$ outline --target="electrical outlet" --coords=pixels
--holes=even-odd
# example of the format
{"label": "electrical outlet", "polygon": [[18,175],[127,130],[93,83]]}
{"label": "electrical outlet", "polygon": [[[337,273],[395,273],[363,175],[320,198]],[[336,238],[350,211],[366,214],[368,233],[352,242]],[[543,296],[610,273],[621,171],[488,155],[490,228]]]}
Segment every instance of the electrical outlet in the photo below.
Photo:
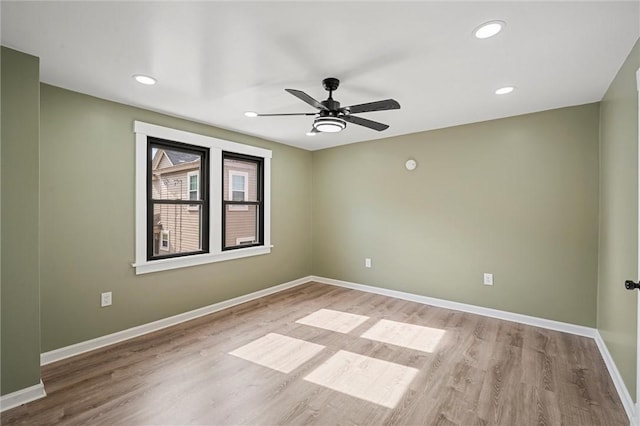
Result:
{"label": "electrical outlet", "polygon": [[101,293],[101,307],[104,307],[112,305],[112,292],[103,292],[105,293]]}
{"label": "electrical outlet", "polygon": [[372,267],[371,258],[365,258],[365,268],[370,268]]}
{"label": "electrical outlet", "polygon": [[483,284],[486,285],[492,286],[493,284],[493,274],[491,273],[484,273],[483,278]]}

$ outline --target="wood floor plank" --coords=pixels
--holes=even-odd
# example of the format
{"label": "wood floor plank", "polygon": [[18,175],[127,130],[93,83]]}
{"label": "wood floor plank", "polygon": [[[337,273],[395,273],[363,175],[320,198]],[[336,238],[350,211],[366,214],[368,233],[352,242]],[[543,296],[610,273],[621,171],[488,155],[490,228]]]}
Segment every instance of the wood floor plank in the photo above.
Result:
{"label": "wood floor plank", "polygon": [[[420,424],[456,426],[481,425],[627,425],[627,417],[593,339],[328,285],[310,283],[178,325],[43,367],[43,380],[48,397],[1,413],[2,425],[148,425],[152,424],[263,425],[331,424],[404,425]],[[370,392],[350,395],[304,379],[333,359],[328,365],[341,365],[345,369],[330,374],[350,374],[353,381],[363,380],[369,366],[385,366],[382,361],[416,370],[414,379],[405,387],[394,389],[402,395],[395,407],[387,407],[368,400]],[[240,358],[230,353],[271,333],[323,346],[321,350],[286,373],[250,361],[252,354]],[[391,333],[428,327],[441,333],[436,345],[424,346],[408,340],[388,338],[367,339],[367,331],[383,320],[409,325],[387,330]],[[295,322],[322,309],[366,316],[366,320],[349,331],[338,332]],[[333,358],[340,353],[354,354],[343,359],[358,359],[360,371]],[[398,386],[390,372],[381,372],[387,379],[385,387]],[[252,351],[270,351],[268,347],[254,345]],[[260,359],[269,359],[269,353],[256,353]],[[382,382],[366,382],[375,390]]]}

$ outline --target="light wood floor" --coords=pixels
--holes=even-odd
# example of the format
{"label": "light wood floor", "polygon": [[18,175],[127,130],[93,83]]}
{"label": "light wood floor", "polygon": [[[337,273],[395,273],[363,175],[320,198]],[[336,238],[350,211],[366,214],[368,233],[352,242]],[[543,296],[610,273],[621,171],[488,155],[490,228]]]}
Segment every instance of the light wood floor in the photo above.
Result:
{"label": "light wood floor", "polygon": [[628,425],[628,420],[595,343],[591,339],[337,287],[311,283],[173,327],[43,367],[43,380],[48,397],[2,413],[1,424],[139,425],[162,424],[261,425],[292,424],[335,425],[339,424],[458,425]]}

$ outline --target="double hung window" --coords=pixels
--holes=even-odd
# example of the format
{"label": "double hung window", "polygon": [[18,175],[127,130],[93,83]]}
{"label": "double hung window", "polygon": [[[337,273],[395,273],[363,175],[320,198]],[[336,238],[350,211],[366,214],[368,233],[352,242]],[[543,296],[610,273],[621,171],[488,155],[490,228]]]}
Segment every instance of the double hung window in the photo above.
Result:
{"label": "double hung window", "polygon": [[261,158],[246,156],[225,152],[223,156],[223,249],[226,250],[258,244],[263,238],[261,234],[263,228],[262,215],[263,206],[262,167],[263,160]]}
{"label": "double hung window", "polygon": [[209,150],[205,148],[149,137],[147,141],[148,156],[147,173],[147,259],[152,260],[208,252],[209,230],[209,193],[207,189],[207,180],[209,165]]}
{"label": "double hung window", "polygon": [[134,266],[138,274],[270,253],[270,169],[271,151],[251,146],[135,121],[136,145],[136,258]]}

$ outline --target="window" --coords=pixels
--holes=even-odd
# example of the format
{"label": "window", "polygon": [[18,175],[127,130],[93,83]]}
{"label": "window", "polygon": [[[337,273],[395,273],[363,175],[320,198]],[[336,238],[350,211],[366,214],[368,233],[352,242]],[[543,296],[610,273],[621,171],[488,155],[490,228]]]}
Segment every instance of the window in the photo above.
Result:
{"label": "window", "polygon": [[[189,200],[197,200],[200,198],[200,194],[199,190],[200,186],[199,178],[199,171],[195,171],[187,173],[187,181],[189,197]],[[187,207],[189,211],[198,211],[199,208],[197,204],[191,204]]]}
{"label": "window", "polygon": [[140,274],[270,253],[270,167],[271,151],[264,149],[135,121],[136,145],[136,243],[135,264],[136,274]]}
{"label": "window", "polygon": [[262,201],[263,159],[256,157],[223,152],[223,174],[224,178],[223,187],[223,250],[229,250],[250,245],[261,245],[262,238],[261,231],[263,227],[262,222]]}
{"label": "window", "polygon": [[189,186],[189,200],[199,200],[199,172],[197,171],[187,173],[188,184]]}
{"label": "window", "polygon": [[[244,201],[248,200],[247,196],[248,196],[246,189],[248,178],[248,173],[236,170],[228,170],[228,193],[232,201]],[[229,205],[229,210],[242,211],[248,210],[248,206],[244,205]]]}
{"label": "window", "polygon": [[160,240],[159,249],[164,251],[168,251],[169,249],[169,231],[167,230],[165,231],[161,231],[160,234]]}
{"label": "window", "polygon": [[252,244],[256,242],[255,237],[251,236],[252,237],[241,237],[236,239],[236,245],[241,245]]}
{"label": "window", "polygon": [[231,198],[232,201],[247,201],[247,196],[246,189],[245,189],[248,178],[247,173],[235,171],[229,171],[230,183],[230,191],[232,195]]}
{"label": "window", "polygon": [[[207,187],[199,182],[201,176],[207,176],[209,165],[209,151],[201,147],[149,137],[147,141],[148,160],[147,167],[147,238],[149,242],[147,246],[147,260],[181,256],[208,252],[208,239],[209,206],[208,197],[200,197],[198,189]],[[159,247],[155,244],[160,234]],[[169,244],[169,234],[172,238],[172,244]]]}

